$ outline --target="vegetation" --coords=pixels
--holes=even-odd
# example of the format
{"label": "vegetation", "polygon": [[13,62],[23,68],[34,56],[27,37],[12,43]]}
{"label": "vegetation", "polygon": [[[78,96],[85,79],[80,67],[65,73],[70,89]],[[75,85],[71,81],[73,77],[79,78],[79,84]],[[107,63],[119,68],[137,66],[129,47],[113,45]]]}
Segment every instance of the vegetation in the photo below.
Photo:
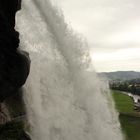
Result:
{"label": "vegetation", "polygon": [[116,109],[120,112],[118,113],[125,114],[131,114],[131,115],[136,113],[134,110],[133,102],[132,98],[124,94],[123,94],[119,91],[113,91],[113,97],[115,101],[116,107]]}
{"label": "vegetation", "polygon": [[133,100],[128,96],[123,94],[119,91],[112,91],[114,100],[115,102],[116,108],[120,114],[119,117],[122,128],[122,130],[126,136],[126,140],[140,140],[140,132],[139,134],[140,128],[140,116],[139,112],[135,111],[134,109]]}
{"label": "vegetation", "polygon": [[126,115],[121,114],[119,117],[122,128],[122,130],[126,136],[126,140],[140,140],[140,118],[138,117]]}
{"label": "vegetation", "polygon": [[136,79],[135,79],[124,81],[120,81],[116,80],[110,81],[110,88],[114,90],[120,90],[121,91],[132,92],[130,93],[140,95],[140,78]]}
{"label": "vegetation", "polygon": [[13,96],[9,98],[6,101],[5,99],[4,105],[5,103],[5,108],[8,110],[8,114],[6,114],[7,112],[4,112],[4,109],[2,110],[3,112],[6,116],[10,115],[11,120],[9,123],[9,121],[5,124],[0,123],[0,140],[30,140],[30,138],[29,138],[24,130],[24,129],[27,124],[27,122],[25,120],[26,115],[25,112],[25,107],[23,101],[22,95],[22,91],[21,91],[19,92],[18,92]]}
{"label": "vegetation", "polygon": [[21,140],[22,135],[24,135],[23,124],[20,122],[10,122],[12,123],[8,123],[4,125],[1,125],[0,128],[0,140]]}

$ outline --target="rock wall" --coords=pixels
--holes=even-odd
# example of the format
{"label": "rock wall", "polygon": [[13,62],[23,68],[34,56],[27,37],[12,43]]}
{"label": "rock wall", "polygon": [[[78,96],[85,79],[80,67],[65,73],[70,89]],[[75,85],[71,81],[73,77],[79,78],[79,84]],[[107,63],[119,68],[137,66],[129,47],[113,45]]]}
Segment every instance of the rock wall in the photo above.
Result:
{"label": "rock wall", "polygon": [[19,5],[20,5],[19,0],[11,0],[13,1],[5,0],[1,0],[0,3],[0,92],[0,102],[4,102],[3,101],[17,93],[18,91],[22,86],[25,82],[28,76],[29,72],[30,65],[30,61],[28,53],[23,51],[19,50],[19,34],[15,29],[15,16],[17,9],[18,11]]}
{"label": "rock wall", "polygon": [[21,4],[21,0],[0,0],[0,140],[7,140],[5,139],[16,140],[26,139],[28,140],[30,139],[26,134],[24,131],[23,125],[20,125],[25,121],[18,119],[18,123],[16,118],[21,118],[19,117],[26,115],[25,111],[24,104],[22,96],[23,92],[22,91],[22,87],[26,81],[27,78],[29,74],[30,66],[30,61],[29,54],[26,52],[20,50],[19,47],[20,40],[19,39],[19,34],[15,29],[15,17],[16,13],[20,8]]}

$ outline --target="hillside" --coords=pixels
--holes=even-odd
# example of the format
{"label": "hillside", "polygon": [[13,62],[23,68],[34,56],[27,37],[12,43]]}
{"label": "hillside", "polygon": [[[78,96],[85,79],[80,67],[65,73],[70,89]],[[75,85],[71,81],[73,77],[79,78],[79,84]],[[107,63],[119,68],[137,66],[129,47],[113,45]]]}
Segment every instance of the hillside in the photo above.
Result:
{"label": "hillside", "polygon": [[99,76],[104,77],[106,77],[110,80],[123,80],[121,81],[127,80],[136,79],[140,78],[140,72],[132,71],[118,71],[114,72],[107,72],[99,73]]}

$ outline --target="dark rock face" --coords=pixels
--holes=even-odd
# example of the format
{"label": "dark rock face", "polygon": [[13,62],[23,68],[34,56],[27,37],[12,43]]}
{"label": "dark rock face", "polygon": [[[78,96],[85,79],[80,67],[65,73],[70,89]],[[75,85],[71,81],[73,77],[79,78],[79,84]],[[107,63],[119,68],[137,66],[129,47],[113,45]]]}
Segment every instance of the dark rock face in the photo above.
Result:
{"label": "dark rock face", "polygon": [[3,54],[1,59],[0,62],[0,94],[0,102],[2,102],[7,98],[10,96],[11,96],[16,93],[23,84],[24,84],[29,73],[29,69],[30,65],[29,57],[27,56],[22,52],[14,52],[10,54]]}
{"label": "dark rock face", "polygon": [[0,70],[1,69],[3,74],[1,75],[0,76],[0,89],[1,91],[0,96],[0,101],[2,101],[7,97],[8,97],[13,94],[16,93],[19,88],[24,84],[29,73],[29,68],[30,64],[29,59],[24,53],[18,52],[14,52],[16,53],[8,54],[8,55],[4,57],[3,65],[0,66]]}
{"label": "dark rock face", "polygon": [[14,27],[15,25],[15,15],[18,10],[20,10],[21,6],[21,0],[1,0],[0,3],[1,14],[2,14],[4,19],[7,20],[8,23],[10,23],[10,26]]}
{"label": "dark rock face", "polygon": [[0,102],[2,102],[7,98],[11,96],[19,90],[25,82],[27,78],[29,73],[30,63],[29,55],[25,52],[18,50],[17,49],[19,45],[19,33],[14,29],[15,25],[15,16],[16,12],[19,8],[21,3],[19,0],[1,0],[0,3],[0,92]]}
{"label": "dark rock face", "polygon": [[[29,136],[25,133],[24,128],[24,121],[22,120],[21,119],[18,123],[16,119],[17,117],[21,117],[25,114],[25,110],[23,102],[22,93],[22,87],[24,84],[28,76],[30,68],[30,61],[29,54],[26,52],[22,51],[18,49],[19,45],[19,34],[15,29],[15,16],[16,12],[20,9],[21,4],[21,0],[0,0],[0,112],[2,119],[0,119],[0,123],[4,119],[7,122],[1,123],[0,127],[0,140],[30,140]],[[8,112],[6,115],[5,110],[1,108],[1,104],[5,105]],[[8,121],[7,116],[9,117],[10,122]],[[14,101],[17,100],[19,101]]]}

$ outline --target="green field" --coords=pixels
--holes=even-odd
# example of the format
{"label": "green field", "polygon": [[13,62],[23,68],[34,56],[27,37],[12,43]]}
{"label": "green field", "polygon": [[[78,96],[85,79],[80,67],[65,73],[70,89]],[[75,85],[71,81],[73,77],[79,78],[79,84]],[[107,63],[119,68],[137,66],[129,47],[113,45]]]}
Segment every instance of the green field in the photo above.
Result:
{"label": "green field", "polygon": [[137,113],[134,109],[133,101],[131,97],[128,96],[123,94],[119,91],[112,91],[114,100],[115,102],[116,108],[120,114],[119,117],[122,129],[122,132],[123,130],[125,137],[126,135],[126,140],[140,140],[140,115],[138,111]]}

